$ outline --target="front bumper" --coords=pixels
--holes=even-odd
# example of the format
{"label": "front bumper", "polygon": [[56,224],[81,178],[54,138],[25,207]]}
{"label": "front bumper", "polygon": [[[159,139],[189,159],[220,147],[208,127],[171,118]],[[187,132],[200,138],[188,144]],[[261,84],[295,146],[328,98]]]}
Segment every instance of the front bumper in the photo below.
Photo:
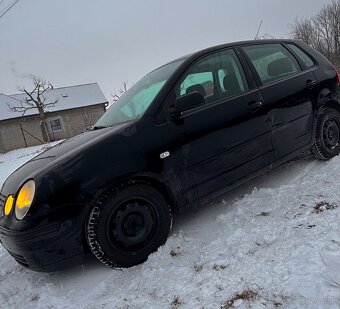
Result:
{"label": "front bumper", "polygon": [[84,246],[82,230],[74,221],[69,220],[59,223],[55,222],[39,228],[22,231],[12,231],[0,226],[0,242],[3,246],[15,259],[20,264],[30,269],[37,271],[54,271],[62,269],[68,266],[82,263],[84,259]]}

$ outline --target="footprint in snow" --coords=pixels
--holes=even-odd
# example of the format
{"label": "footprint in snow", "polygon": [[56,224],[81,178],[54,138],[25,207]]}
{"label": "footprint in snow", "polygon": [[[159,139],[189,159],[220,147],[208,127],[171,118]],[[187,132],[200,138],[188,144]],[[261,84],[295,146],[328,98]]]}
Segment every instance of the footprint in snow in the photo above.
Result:
{"label": "footprint in snow", "polygon": [[324,274],[325,280],[325,282],[333,282],[338,283],[340,288],[340,275],[339,271],[340,267],[340,240],[331,240],[331,242],[330,242],[320,249],[320,256],[323,263],[326,266],[327,270]]}

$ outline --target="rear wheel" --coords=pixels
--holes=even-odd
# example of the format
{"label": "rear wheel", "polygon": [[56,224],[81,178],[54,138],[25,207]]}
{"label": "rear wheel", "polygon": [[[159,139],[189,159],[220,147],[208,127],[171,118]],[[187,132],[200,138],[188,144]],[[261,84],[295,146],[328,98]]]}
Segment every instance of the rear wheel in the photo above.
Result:
{"label": "rear wheel", "polygon": [[339,154],[340,152],[340,114],[337,110],[330,108],[325,108],[320,111],[317,117],[316,123],[315,134],[315,140],[311,150],[315,157],[323,160],[327,160]]}
{"label": "rear wheel", "polygon": [[95,256],[103,263],[111,267],[130,267],[144,262],[152,252],[156,251],[158,247],[165,243],[171,226],[172,219],[169,207],[162,194],[153,188],[143,184],[136,184],[125,187],[116,188],[98,200],[97,204],[93,208],[90,213],[87,226],[87,239],[90,247]]}

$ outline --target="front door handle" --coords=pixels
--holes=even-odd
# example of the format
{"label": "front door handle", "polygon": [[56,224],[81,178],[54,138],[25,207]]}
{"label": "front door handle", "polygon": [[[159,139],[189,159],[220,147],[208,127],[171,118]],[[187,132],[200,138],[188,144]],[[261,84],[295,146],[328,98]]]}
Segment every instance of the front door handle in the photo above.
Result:
{"label": "front door handle", "polygon": [[247,110],[252,113],[255,113],[260,110],[263,106],[263,102],[261,101],[258,101],[254,102],[250,102],[248,105]]}
{"label": "front door handle", "polygon": [[313,89],[314,87],[317,83],[317,81],[315,80],[307,80],[305,86],[307,89]]}

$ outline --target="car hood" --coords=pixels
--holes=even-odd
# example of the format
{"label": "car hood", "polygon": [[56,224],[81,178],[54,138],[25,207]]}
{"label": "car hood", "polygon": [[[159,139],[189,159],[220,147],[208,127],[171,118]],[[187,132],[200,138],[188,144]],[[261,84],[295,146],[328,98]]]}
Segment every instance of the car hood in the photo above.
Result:
{"label": "car hood", "polygon": [[77,155],[84,150],[92,146],[99,141],[116,134],[128,134],[129,128],[133,126],[132,122],[115,125],[114,127],[103,128],[98,130],[94,130],[82,133],[74,137],[64,141],[43,152],[26,163],[11,174],[4,183],[0,193],[6,195],[15,193],[21,185],[29,179],[33,179],[53,166],[57,164],[61,164],[70,158]]}

